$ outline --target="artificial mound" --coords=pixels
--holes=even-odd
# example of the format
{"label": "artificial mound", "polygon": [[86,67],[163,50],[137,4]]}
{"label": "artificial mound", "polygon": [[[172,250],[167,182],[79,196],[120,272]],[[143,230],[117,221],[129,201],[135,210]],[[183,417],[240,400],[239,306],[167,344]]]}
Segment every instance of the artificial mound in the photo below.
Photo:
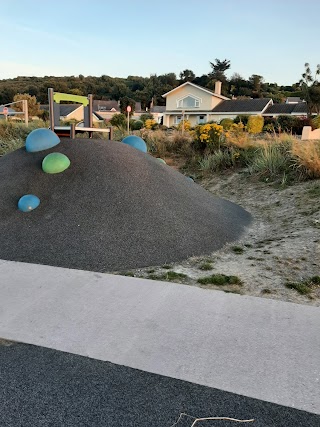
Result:
{"label": "artificial mound", "polygon": [[[66,139],[57,146],[49,150],[30,154],[23,148],[0,158],[0,259],[42,264],[103,272],[158,265],[182,260],[191,256],[208,254],[222,247],[225,243],[238,239],[251,219],[250,214],[240,207],[228,201],[215,197],[178,172],[149,155],[122,143],[80,139],[74,140]],[[43,158],[51,152],[61,152],[71,160],[71,166],[62,173],[51,175],[43,172],[41,166]],[[33,194],[40,198],[41,205],[32,212],[24,213],[17,209],[18,199],[25,194]]]}

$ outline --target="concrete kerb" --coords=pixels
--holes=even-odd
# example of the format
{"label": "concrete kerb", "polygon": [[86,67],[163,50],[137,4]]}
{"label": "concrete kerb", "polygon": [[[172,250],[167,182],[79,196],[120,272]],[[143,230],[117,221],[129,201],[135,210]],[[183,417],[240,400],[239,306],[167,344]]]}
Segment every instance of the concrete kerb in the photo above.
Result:
{"label": "concrete kerb", "polygon": [[271,300],[235,295],[183,285],[76,270],[6,261],[0,261],[0,336],[6,339],[24,342],[107,361],[244,395],[315,413],[320,413],[319,391],[320,329],[319,308]]}

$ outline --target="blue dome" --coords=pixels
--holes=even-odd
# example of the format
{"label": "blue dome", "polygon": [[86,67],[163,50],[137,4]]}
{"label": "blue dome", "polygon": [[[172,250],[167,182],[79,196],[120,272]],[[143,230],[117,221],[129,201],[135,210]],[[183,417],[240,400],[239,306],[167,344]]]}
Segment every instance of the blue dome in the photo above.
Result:
{"label": "blue dome", "polygon": [[22,211],[23,212],[29,212],[35,209],[39,206],[40,202],[40,200],[37,196],[30,194],[29,194],[21,197],[18,202],[18,209]]}
{"label": "blue dome", "polygon": [[32,131],[28,136],[26,140],[26,152],[36,152],[49,149],[59,144],[60,140],[58,136],[53,132],[49,129],[44,128],[40,128]]}
{"label": "blue dome", "polygon": [[129,135],[122,140],[123,143],[131,146],[141,151],[146,153],[147,151],[147,146],[144,140],[141,138],[135,135]]}

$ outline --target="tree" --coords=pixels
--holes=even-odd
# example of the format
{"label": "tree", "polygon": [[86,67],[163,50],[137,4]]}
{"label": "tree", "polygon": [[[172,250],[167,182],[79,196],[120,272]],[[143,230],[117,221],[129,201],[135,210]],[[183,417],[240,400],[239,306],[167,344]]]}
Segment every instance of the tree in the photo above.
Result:
{"label": "tree", "polygon": [[225,59],[222,61],[216,58],[214,63],[210,62],[210,66],[212,67],[212,72],[208,74],[211,79],[211,80],[206,86],[211,88],[212,90],[214,82],[218,80],[222,82],[222,92],[223,94],[227,94],[228,85],[227,84],[227,78],[225,74],[225,71],[229,69],[231,65],[229,60]]}
{"label": "tree", "polygon": [[135,104],[137,103],[133,99],[126,96],[120,99],[120,109],[123,114],[127,114],[127,107],[130,106],[131,106],[131,109],[130,116],[132,115],[135,109]]}
{"label": "tree", "polygon": [[187,69],[179,73],[180,81],[182,83],[184,83],[188,81],[192,82],[195,78],[196,77],[193,71],[188,69]]}
{"label": "tree", "polygon": [[320,114],[320,85],[318,79],[319,74],[320,76],[320,64],[318,64],[314,75],[312,73],[309,63],[305,63],[305,71],[302,75],[302,78],[299,83],[301,88],[304,99],[307,103],[308,107],[308,115],[311,116],[313,112]]}
{"label": "tree", "polygon": [[[13,101],[14,102],[25,100],[27,100],[28,108],[28,115],[29,117],[39,115],[40,113],[40,105],[37,101],[36,97],[31,95],[27,93],[21,94],[19,93],[14,96]],[[17,111],[23,111],[23,103],[21,102],[16,103],[18,104],[14,104],[14,109]]]}
{"label": "tree", "polygon": [[264,81],[263,77],[259,75],[253,74],[253,75],[249,77],[249,80],[251,88],[253,92],[253,97],[261,97],[261,94],[263,82]]}

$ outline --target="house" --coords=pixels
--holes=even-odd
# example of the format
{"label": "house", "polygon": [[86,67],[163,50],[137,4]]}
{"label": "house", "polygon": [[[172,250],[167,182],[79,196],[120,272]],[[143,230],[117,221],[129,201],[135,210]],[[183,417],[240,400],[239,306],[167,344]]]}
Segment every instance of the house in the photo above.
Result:
{"label": "house", "polygon": [[[72,121],[79,122],[83,121],[84,117],[84,106],[81,104],[62,104],[61,102],[60,107],[60,120],[63,121]],[[104,119],[102,116],[94,111],[93,114],[93,123],[97,123],[103,121]],[[49,112],[49,105],[40,105],[40,110],[48,110]]]}
{"label": "house", "polygon": [[225,118],[233,119],[240,115],[262,115],[273,103],[272,98],[258,98],[254,99],[235,99],[224,101],[219,104],[212,110],[210,114],[211,120],[218,122]]}
{"label": "house", "polygon": [[307,117],[308,113],[307,103],[305,102],[299,102],[297,103],[292,103],[274,104],[269,106],[262,114],[263,116],[272,117],[276,117],[280,115],[288,115],[302,117]]}
{"label": "house", "polygon": [[110,120],[115,114],[119,114],[120,113],[120,109],[119,102],[114,100],[94,100],[93,103],[93,111],[97,114],[104,120]]}
{"label": "house", "polygon": [[152,106],[149,111],[152,115],[155,121],[159,124],[163,123],[163,118],[166,108],[165,106]]}
{"label": "house", "polygon": [[166,100],[166,108],[163,114],[163,125],[170,127],[178,125],[183,120],[189,120],[192,126],[214,120],[212,117],[212,110],[219,104],[224,101],[229,99],[221,94],[221,82],[217,81],[215,85],[215,91],[196,85],[190,82],[186,82],[174,89],[162,95]]}
{"label": "house", "polygon": [[190,82],[186,82],[162,96],[166,99],[166,108],[163,114],[163,124],[169,127],[176,126],[183,120],[189,120],[192,126],[212,121],[219,122],[225,118],[233,119],[240,115],[259,115],[269,117],[276,117],[280,115],[288,115],[302,117],[307,117],[307,103],[296,97],[287,98],[286,103],[280,104],[274,104],[272,98],[240,99],[230,99],[221,95],[221,82],[217,81],[215,84],[215,91],[198,86]]}
{"label": "house", "polygon": [[299,103],[304,102],[300,97],[287,97],[285,103],[288,104],[295,104]]}

